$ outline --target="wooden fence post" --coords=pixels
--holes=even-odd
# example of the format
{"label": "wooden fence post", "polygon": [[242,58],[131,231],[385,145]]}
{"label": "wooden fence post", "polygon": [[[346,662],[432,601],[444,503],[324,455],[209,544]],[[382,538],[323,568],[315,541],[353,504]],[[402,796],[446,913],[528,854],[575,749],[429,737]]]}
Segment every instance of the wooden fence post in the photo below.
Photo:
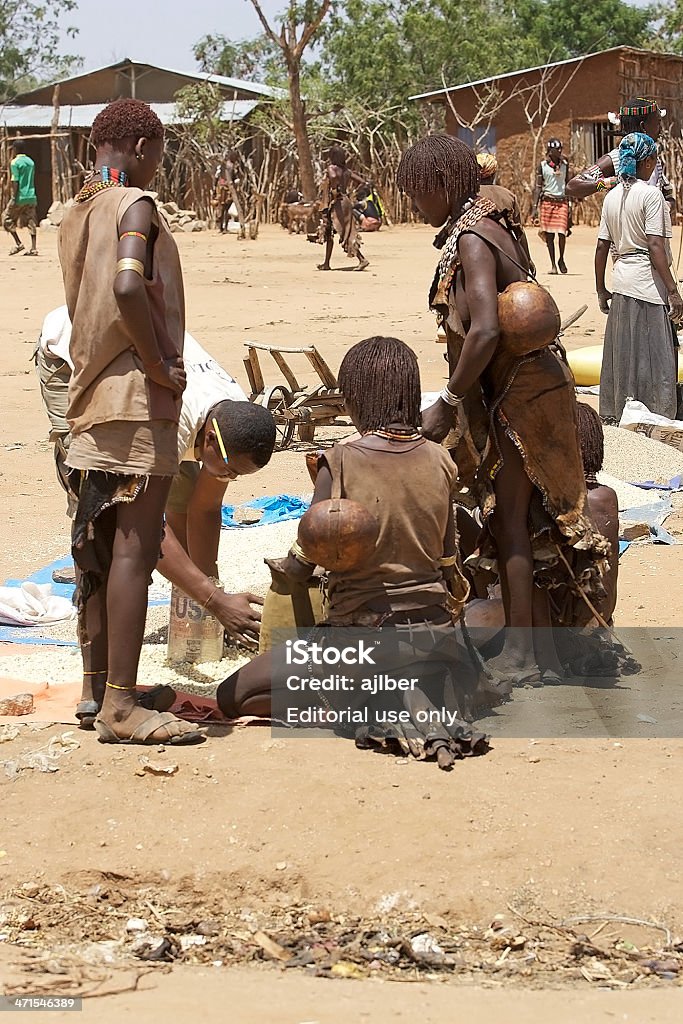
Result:
{"label": "wooden fence post", "polygon": [[53,114],[51,124],[50,142],[51,164],[51,180],[52,202],[62,201],[61,182],[61,177],[59,167],[59,158],[57,137],[59,130],[59,125],[60,107],[59,103],[60,85],[56,84],[53,91]]}

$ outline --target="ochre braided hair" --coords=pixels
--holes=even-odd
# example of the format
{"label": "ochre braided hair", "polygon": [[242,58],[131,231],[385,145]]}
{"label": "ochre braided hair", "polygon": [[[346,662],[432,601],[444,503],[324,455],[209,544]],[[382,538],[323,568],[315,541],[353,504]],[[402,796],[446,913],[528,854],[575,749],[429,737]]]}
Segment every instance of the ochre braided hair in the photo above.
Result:
{"label": "ochre braided hair", "polygon": [[96,147],[108,142],[118,142],[127,138],[143,138],[152,139],[163,138],[164,128],[159,118],[146,103],[135,99],[124,98],[113,101],[98,114],[92,125],[91,142]]}
{"label": "ochre braided hair", "polygon": [[479,188],[479,169],[474,152],[464,143],[453,136],[445,134],[435,134],[424,137],[403,153],[396,175],[398,187],[409,195],[430,194],[443,188],[451,198],[463,199],[476,195]]}
{"label": "ochre braided hair", "polygon": [[421,386],[418,362],[414,351],[401,340],[391,337],[374,336],[357,343],[344,356],[338,373],[338,385],[353,413],[353,417],[361,433],[387,428],[391,425],[401,425],[414,429],[420,425]]}
{"label": "ochre braided hair", "polygon": [[604,457],[604,434],[602,424],[598,414],[588,403],[577,403],[577,426],[585,476],[594,476],[602,469]]}

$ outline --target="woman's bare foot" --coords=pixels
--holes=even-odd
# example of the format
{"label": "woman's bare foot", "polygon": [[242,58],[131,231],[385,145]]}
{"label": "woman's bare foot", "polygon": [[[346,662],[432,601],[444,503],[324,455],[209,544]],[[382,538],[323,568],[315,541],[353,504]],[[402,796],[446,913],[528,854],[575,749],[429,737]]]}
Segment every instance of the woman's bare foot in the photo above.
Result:
{"label": "woman's bare foot", "polygon": [[330,264],[322,263],[324,264],[317,265],[317,269],[321,271],[328,271],[332,270]]}
{"label": "woman's bare foot", "polygon": [[358,267],[355,269],[358,271],[362,271],[365,269],[369,266],[369,260],[365,258],[360,261]]}

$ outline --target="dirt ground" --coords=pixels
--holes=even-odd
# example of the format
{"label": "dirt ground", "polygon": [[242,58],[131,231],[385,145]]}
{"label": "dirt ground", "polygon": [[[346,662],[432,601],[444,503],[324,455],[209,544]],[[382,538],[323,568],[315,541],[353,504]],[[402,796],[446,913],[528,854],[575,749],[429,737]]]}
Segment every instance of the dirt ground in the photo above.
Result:
{"label": "dirt ground", "polygon": [[[22,772],[14,783],[0,777],[4,827],[0,836],[0,977],[8,994],[99,994],[85,1006],[105,1024],[112,1020],[226,1019],[274,1024],[377,1020],[442,1020],[456,1010],[477,1021],[504,1014],[508,1021],[673,1021],[681,1018],[683,876],[680,857],[683,829],[675,800],[680,782],[681,742],[664,738],[497,739],[489,756],[462,762],[448,775],[431,766],[356,750],[350,743],[332,739],[273,739],[268,728],[219,730],[200,748],[146,752],[160,765],[178,765],[169,777],[141,773],[140,750],[102,747],[91,734],[76,734],[81,747],[63,756],[57,773]],[[396,334],[417,349],[426,391],[441,387],[446,369],[425,300],[435,260],[430,228],[404,227],[366,238],[371,267],[361,275],[336,251],[333,273],[316,273],[320,248],[269,226],[255,244],[213,234],[178,235],[186,282],[189,331],[245,385],[244,342],[315,343],[334,370],[349,345],[371,334]],[[69,550],[63,495],[54,481],[47,426],[30,357],[44,314],[63,300],[55,234],[40,233],[41,259],[0,258],[2,347],[0,351],[1,463],[0,579],[26,575]],[[621,564],[617,625],[676,627],[683,596],[683,546],[632,547]],[[577,228],[568,243],[566,278],[544,274],[548,259],[532,232],[532,253],[565,318],[586,302],[589,310],[564,338],[568,347],[600,343],[604,324],[592,290],[593,229]],[[311,490],[302,454],[312,446],[300,442],[258,475],[231,485],[228,500]],[[184,961],[173,968],[125,958],[137,937],[126,925],[137,916]],[[0,744],[0,760],[42,747],[65,728],[50,727]],[[266,371],[267,384],[281,382],[274,366]]]}

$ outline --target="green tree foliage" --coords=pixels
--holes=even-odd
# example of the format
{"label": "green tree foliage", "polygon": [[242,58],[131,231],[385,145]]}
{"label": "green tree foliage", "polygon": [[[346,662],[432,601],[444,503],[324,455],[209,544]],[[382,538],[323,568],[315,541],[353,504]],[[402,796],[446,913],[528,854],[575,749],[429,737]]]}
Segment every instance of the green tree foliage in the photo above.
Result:
{"label": "green tree foliage", "polygon": [[209,34],[198,41],[193,48],[194,55],[202,70],[208,73],[252,81],[269,82],[273,76],[280,76],[277,59],[279,50],[268,36],[262,34],[252,39],[235,42],[229,40],[223,35],[213,35]]}
{"label": "green tree foliage", "polygon": [[653,41],[659,49],[667,52],[683,54],[683,0],[676,0],[672,3],[668,2],[658,4],[656,8],[657,26],[656,36]]}
{"label": "green tree foliage", "polygon": [[635,7],[623,0],[596,0],[591,5],[581,0],[522,0],[521,4],[511,4],[512,22],[520,38],[527,41],[525,49],[534,55],[534,63],[542,63],[548,60],[562,60],[621,45],[649,48],[651,41],[650,26],[654,17],[654,8],[650,6]]}
{"label": "green tree foliage", "polygon": [[341,0],[324,28],[322,58],[328,77],[342,87],[346,95],[402,104],[408,95],[440,88],[443,83],[456,84],[551,61],[557,61],[617,45],[647,45],[653,8],[636,8],[621,0],[595,0],[590,5],[583,0]]}
{"label": "green tree foliage", "polygon": [[[80,62],[77,57],[61,55],[60,50],[60,24],[64,15],[76,9],[76,0],[43,0],[39,3],[28,0],[0,0],[0,101],[6,101],[18,92],[32,87],[41,81],[47,81],[65,74]],[[74,28],[67,28],[67,34],[73,37],[78,30]]]}

